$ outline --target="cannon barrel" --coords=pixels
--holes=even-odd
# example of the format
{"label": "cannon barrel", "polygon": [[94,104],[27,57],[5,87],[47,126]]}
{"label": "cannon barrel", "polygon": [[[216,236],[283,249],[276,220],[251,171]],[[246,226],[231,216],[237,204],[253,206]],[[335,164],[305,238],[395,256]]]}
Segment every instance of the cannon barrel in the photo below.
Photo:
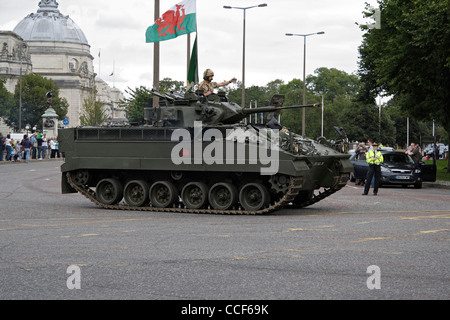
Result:
{"label": "cannon barrel", "polygon": [[168,101],[172,102],[176,99],[175,98],[159,92],[154,89],[150,90],[145,89],[147,92],[153,95],[157,96],[161,98],[167,99]]}
{"label": "cannon barrel", "polygon": [[291,106],[271,107],[263,107],[251,109],[246,108],[241,110],[243,114],[247,115],[256,113],[273,112],[286,109],[295,109],[313,107],[320,107],[322,103],[320,103],[316,104],[299,105]]}
{"label": "cannon barrel", "polygon": [[224,95],[216,95],[210,99],[206,99],[201,93],[197,94],[190,91],[183,93],[160,93],[154,89],[146,91],[165,100],[160,106],[165,106],[162,108],[146,108],[144,118],[147,121],[152,121],[155,125],[160,126],[193,127],[195,121],[201,121],[208,125],[221,124],[237,124],[250,115],[260,113],[264,114],[264,123],[270,122],[275,114],[285,109],[316,108],[321,106],[320,103],[301,105],[283,106],[284,99],[284,95],[278,94],[273,95],[268,106],[253,109],[243,108],[237,104],[229,101]]}

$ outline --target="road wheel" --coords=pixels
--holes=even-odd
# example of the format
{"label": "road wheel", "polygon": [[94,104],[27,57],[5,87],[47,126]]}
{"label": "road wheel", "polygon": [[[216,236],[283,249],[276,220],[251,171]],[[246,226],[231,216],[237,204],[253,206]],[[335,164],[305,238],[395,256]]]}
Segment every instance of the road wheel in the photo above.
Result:
{"label": "road wheel", "polygon": [[237,191],[236,187],[229,183],[215,183],[211,188],[209,192],[209,201],[212,207],[217,210],[227,210],[233,207],[236,203],[238,198]]}
{"label": "road wheel", "polygon": [[150,188],[150,201],[153,206],[161,208],[166,208],[172,205],[177,200],[178,196],[178,191],[174,185],[169,181],[156,181]]}
{"label": "road wheel", "polygon": [[208,188],[204,183],[200,182],[190,182],[183,187],[181,194],[181,198],[186,207],[190,209],[196,209],[203,208],[208,202]]}
{"label": "road wheel", "polygon": [[270,202],[270,196],[267,190],[262,184],[258,183],[248,183],[241,188],[239,195],[239,199],[240,203],[245,210],[250,211],[256,211],[267,207]]}
{"label": "road wheel", "polygon": [[88,184],[90,180],[90,174],[88,170],[81,169],[70,173],[72,181],[78,186],[83,186]]}
{"label": "road wheel", "polygon": [[99,181],[96,187],[96,197],[98,201],[104,204],[109,205],[113,205],[118,203],[122,199],[123,189],[121,184],[118,180],[114,179],[108,179],[110,178]]}
{"label": "road wheel", "polygon": [[124,192],[124,199],[127,204],[131,206],[139,207],[144,205],[148,202],[149,194],[149,188],[148,184],[144,181],[140,180],[132,180],[125,185]]}

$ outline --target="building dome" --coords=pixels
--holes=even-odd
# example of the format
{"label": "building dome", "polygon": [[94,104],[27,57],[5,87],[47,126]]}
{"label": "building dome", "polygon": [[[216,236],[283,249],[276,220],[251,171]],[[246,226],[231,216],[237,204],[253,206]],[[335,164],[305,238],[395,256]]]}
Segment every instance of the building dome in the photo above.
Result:
{"label": "building dome", "polygon": [[37,13],[32,13],[27,16],[12,31],[22,37],[26,41],[49,41],[64,42],[79,43],[88,45],[88,42],[83,32],[69,16],[66,16],[60,13],[56,0],[41,0],[38,5],[39,7]]}

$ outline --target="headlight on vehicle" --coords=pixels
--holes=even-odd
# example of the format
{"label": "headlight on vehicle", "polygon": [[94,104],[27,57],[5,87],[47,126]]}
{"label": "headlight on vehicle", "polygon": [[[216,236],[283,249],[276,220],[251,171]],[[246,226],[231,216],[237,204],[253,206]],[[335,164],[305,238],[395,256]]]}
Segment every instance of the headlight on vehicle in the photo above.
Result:
{"label": "headlight on vehicle", "polygon": [[387,173],[391,172],[389,168],[382,166],[381,167],[381,172],[386,172]]}
{"label": "headlight on vehicle", "polygon": [[421,171],[420,169],[416,169],[415,168],[414,173],[418,174],[422,172]]}

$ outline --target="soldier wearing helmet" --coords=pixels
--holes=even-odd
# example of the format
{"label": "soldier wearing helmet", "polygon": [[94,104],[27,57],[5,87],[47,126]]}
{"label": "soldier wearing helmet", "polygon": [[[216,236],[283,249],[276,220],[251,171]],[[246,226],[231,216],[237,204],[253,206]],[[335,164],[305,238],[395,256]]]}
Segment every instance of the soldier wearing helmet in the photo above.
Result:
{"label": "soldier wearing helmet", "polygon": [[205,96],[209,96],[213,91],[216,88],[220,87],[225,86],[231,83],[235,83],[237,80],[236,78],[232,78],[231,80],[218,83],[212,81],[214,76],[214,72],[210,69],[206,69],[203,74],[203,79],[204,79],[200,84],[199,89],[203,90]]}

